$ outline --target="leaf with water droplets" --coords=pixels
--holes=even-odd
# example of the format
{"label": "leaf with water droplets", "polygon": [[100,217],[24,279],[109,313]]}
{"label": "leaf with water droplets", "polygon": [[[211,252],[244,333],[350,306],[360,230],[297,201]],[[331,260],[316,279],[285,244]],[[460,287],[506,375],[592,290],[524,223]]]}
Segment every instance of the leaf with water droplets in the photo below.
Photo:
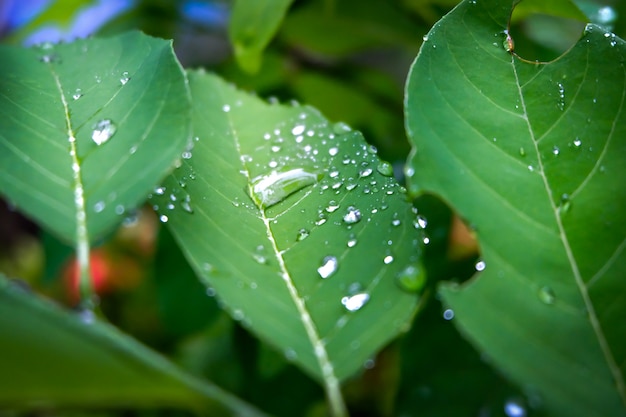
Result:
{"label": "leaf with water droplets", "polygon": [[[236,320],[275,346],[308,373],[329,386],[357,372],[376,351],[405,328],[415,312],[420,295],[400,288],[395,278],[407,265],[420,264],[423,231],[412,226],[416,217],[402,187],[391,177],[376,170],[380,163],[375,149],[368,145],[361,134],[344,125],[334,126],[314,109],[306,106],[270,105],[255,97],[236,90],[215,76],[199,72],[190,72],[189,77],[194,104],[194,134],[198,136],[191,158],[185,160],[163,184],[164,192],[154,194],[152,201],[168,219],[167,223],[202,281],[212,287]],[[191,196],[193,214],[165,208],[169,194],[178,192],[180,178],[189,178],[192,171],[196,179],[186,181],[184,192]],[[349,289],[355,281],[360,285],[358,295]],[[209,274],[202,269],[205,262],[214,266]],[[392,220],[399,220],[408,227],[395,227]]]}
{"label": "leaf with water droplets", "polygon": [[412,194],[426,191],[440,195],[474,226],[481,248],[480,270],[474,279],[463,286],[443,285],[442,294],[461,330],[500,368],[520,384],[540,391],[545,405],[556,415],[583,416],[626,416],[626,331],[625,318],[626,234],[626,172],[623,167],[626,156],[626,43],[598,26],[588,25],[579,42],[559,59],[549,63],[528,62],[502,48],[489,47],[506,36],[512,1],[481,0],[465,1],[433,27],[411,70],[406,89],[407,128],[414,147],[407,171]]}
{"label": "leaf with water droplets", "polygon": [[0,163],[3,169],[0,175],[0,192],[19,208],[67,241],[73,241],[83,231],[82,238],[97,239],[123,220],[123,214],[142,202],[158,180],[165,175],[190,138],[190,99],[183,72],[173,53],[171,43],[134,32],[107,39],[87,39],[68,44],[48,44],[35,48],[0,47],[0,114]]}

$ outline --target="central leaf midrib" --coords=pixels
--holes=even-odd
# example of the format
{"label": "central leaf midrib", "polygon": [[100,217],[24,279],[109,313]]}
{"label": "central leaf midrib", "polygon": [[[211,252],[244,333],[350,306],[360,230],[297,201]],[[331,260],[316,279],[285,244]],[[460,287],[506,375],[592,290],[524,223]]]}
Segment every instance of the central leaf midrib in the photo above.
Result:
{"label": "central leaf midrib", "polygon": [[572,271],[573,278],[578,288],[588,313],[588,317],[593,330],[595,334],[608,367],[614,379],[618,394],[621,398],[622,402],[626,405],[626,387],[624,383],[623,377],[614,357],[603,331],[596,313],[595,308],[584,283],[561,219],[559,210],[554,201],[553,194],[548,179],[546,175],[535,135],[529,118],[524,96],[515,62],[516,56],[512,52],[511,57],[511,65],[524,116],[532,144],[537,157],[538,165],[538,173],[541,177],[559,232],[559,236]]}

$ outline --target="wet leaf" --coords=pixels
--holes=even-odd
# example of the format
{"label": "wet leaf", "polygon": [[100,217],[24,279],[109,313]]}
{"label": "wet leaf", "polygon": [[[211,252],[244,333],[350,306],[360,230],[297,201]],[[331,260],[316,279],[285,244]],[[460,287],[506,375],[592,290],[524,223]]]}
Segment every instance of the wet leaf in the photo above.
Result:
{"label": "wet leaf", "polygon": [[214,290],[235,319],[280,350],[285,356],[318,380],[334,383],[355,373],[388,341],[407,327],[419,300],[415,292],[404,291],[396,283],[395,277],[411,265],[419,271],[422,236],[413,223],[416,216],[405,197],[404,190],[391,176],[381,174],[377,169],[380,162],[375,149],[365,143],[361,134],[343,124],[331,125],[313,108],[301,106],[271,105],[233,88],[213,75],[193,71],[189,76],[194,102],[194,131],[197,136],[192,152],[165,182],[161,193],[151,198],[202,280]]}
{"label": "wet leaf", "polygon": [[445,198],[476,230],[486,268],[462,288],[446,284],[441,290],[458,326],[497,366],[528,390],[540,393],[544,405],[556,415],[585,416],[626,416],[624,377],[626,362],[624,280],[626,273],[626,222],[623,209],[626,205],[624,160],[626,156],[626,76],[624,66],[626,47],[622,40],[594,25],[588,25],[577,45],[552,63],[530,63],[507,51],[506,33],[511,7],[496,0],[465,1],[431,30],[411,70],[406,90],[407,129],[415,147],[408,166],[412,193],[433,192]]}
{"label": "wet leaf", "polygon": [[169,43],[134,32],[108,39],[87,39],[68,44],[46,44],[29,49],[6,46],[0,47],[0,136],[0,191],[19,208],[66,241],[73,242],[82,227],[91,241],[100,237],[123,219],[122,215],[142,202],[153,187],[167,172],[190,138],[189,107],[189,94],[184,75]]}
{"label": "wet leaf", "polygon": [[157,405],[202,410],[214,415],[233,415],[262,416],[261,413],[207,381],[201,381],[185,373],[161,356],[130,338],[111,326],[96,319],[90,311],[82,314],[65,311],[51,302],[38,297],[0,275],[0,367],[4,370],[0,379],[0,407],[40,407],[44,404],[60,407],[130,407],[153,407]]}

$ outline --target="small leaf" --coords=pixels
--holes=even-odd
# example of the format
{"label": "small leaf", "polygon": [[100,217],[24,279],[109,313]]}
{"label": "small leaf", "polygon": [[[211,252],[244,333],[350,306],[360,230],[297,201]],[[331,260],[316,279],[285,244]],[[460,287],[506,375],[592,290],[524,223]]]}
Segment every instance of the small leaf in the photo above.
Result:
{"label": "small leaf", "polygon": [[274,36],[293,0],[237,0],[234,6],[229,27],[229,35],[235,51],[235,56],[241,68],[250,73],[256,73],[260,67],[263,51]]}
{"label": "small leaf", "polygon": [[136,207],[167,172],[190,138],[189,95],[183,72],[173,53],[171,43],[134,32],[108,39],[88,39],[60,45],[47,44],[28,49],[0,45],[0,56],[3,64],[0,68],[0,163],[3,167],[0,177],[0,191],[18,207],[68,242],[72,242],[82,227],[92,240],[97,239],[122,220],[122,214]]}
{"label": "small leaf", "polygon": [[36,297],[0,275],[0,366],[3,371],[0,380],[0,407],[40,407],[42,403],[61,407],[93,407],[130,406],[134,407],[173,406],[189,409],[203,409],[213,415],[238,415],[259,416],[264,415],[207,381],[201,381],[185,373],[164,358],[105,323],[98,321],[91,315],[71,314],[49,301]]}
{"label": "small leaf", "polygon": [[[269,105],[254,97],[236,90],[213,75],[193,71],[189,76],[194,102],[194,131],[198,136],[190,158],[165,181],[162,195],[154,195],[152,200],[203,281],[212,287],[236,320],[275,346],[312,376],[327,383],[344,379],[358,371],[383,345],[407,327],[418,302],[417,294],[403,290],[396,284],[396,277],[410,264],[419,265],[423,232],[412,225],[416,216],[405,197],[404,190],[394,179],[377,171],[379,161],[375,149],[365,143],[361,134],[343,124],[331,125],[314,108],[297,106]],[[189,201],[194,213],[180,209],[179,201]]]}
{"label": "small leaf", "polygon": [[626,157],[626,72],[624,67],[626,47],[622,40],[594,25],[588,25],[579,42],[563,56],[551,63],[536,63],[523,60],[503,47],[512,6],[496,0],[466,0],[432,28],[411,70],[406,89],[407,128],[414,146],[408,169],[412,193],[427,191],[440,195],[475,227],[481,248],[484,270],[466,285],[459,288],[450,284],[442,287],[443,300],[452,308],[457,326],[500,368],[527,389],[538,390],[546,407],[556,415],[581,416],[626,416],[626,389],[623,381],[626,363],[625,290],[626,263],[625,172],[622,165]]}

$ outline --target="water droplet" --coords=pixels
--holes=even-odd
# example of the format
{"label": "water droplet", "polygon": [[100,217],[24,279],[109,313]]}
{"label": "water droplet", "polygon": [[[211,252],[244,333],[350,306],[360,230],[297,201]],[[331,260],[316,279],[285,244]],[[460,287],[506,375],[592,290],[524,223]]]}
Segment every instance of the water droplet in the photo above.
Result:
{"label": "water droplet", "polygon": [[417,215],[417,216],[413,223],[415,228],[418,229],[422,229],[426,228],[428,223],[426,218],[425,217],[421,215]]}
{"label": "water droplet", "polygon": [[109,119],[103,119],[96,123],[93,127],[92,135],[91,136],[93,141],[99,146],[107,142],[116,132],[117,128],[115,124]]}
{"label": "water droplet", "polygon": [[284,351],[284,353],[285,359],[290,362],[292,362],[296,360],[297,358],[297,354],[294,349],[289,348]]}
{"label": "water droplet", "polygon": [[399,219],[393,219],[391,223],[392,223],[392,226],[396,227],[401,225],[401,220]]}
{"label": "water droplet", "polygon": [[394,259],[393,256],[389,255],[386,255],[383,260],[384,264],[390,264],[392,263]]}
{"label": "water droplet", "polygon": [[214,297],[216,295],[216,291],[215,289],[211,287],[207,287],[205,292],[208,297]]}
{"label": "water droplet", "polygon": [[349,125],[343,122],[338,122],[333,125],[333,132],[336,134],[341,134],[346,133],[351,131],[352,129]]}
{"label": "water droplet", "polygon": [[231,108],[231,106],[227,104],[224,104],[222,107],[223,112],[230,112]]}
{"label": "water droplet", "polygon": [[396,277],[396,281],[399,286],[403,289],[410,292],[417,292],[421,290],[424,286],[426,282],[426,274],[424,268],[416,264],[410,264],[401,271],[400,271]]}
{"label": "water droplet", "polygon": [[291,131],[291,133],[295,136],[301,135],[305,130],[305,125],[296,125]]}
{"label": "water droplet", "polygon": [[550,287],[545,286],[541,288],[540,287],[538,294],[540,301],[546,304],[550,305],[554,303],[556,298],[556,296],[554,292]]}
{"label": "water droplet", "polygon": [[261,254],[256,253],[252,255],[254,256],[253,257],[256,262],[264,265],[268,263],[268,261],[267,257]]}
{"label": "water droplet", "polygon": [[350,248],[356,246],[357,242],[358,242],[356,238],[352,235],[347,242],[347,246]]}
{"label": "water droplet", "polygon": [[475,264],[475,270],[479,272],[484,270],[486,268],[486,264],[485,262],[481,260]]}
{"label": "water droplet", "polygon": [[374,368],[374,367],[376,363],[374,359],[367,359],[364,363],[363,365],[364,369],[370,369]]}
{"label": "water droplet", "polygon": [[341,302],[348,311],[352,312],[360,310],[370,299],[370,295],[366,292],[362,292],[350,296],[346,296],[341,299]]}
{"label": "water droplet", "polygon": [[93,209],[95,213],[99,213],[103,211],[105,207],[105,202],[103,201],[99,201],[95,203]]}
{"label": "water droplet", "polygon": [[166,188],[161,186],[162,187],[157,187],[154,189],[154,193],[158,195],[164,195]]}
{"label": "water droplet", "polygon": [[526,411],[524,407],[516,400],[508,399],[504,406],[504,411],[507,417],[526,417]]}
{"label": "water droplet", "polygon": [[120,79],[120,83],[123,85],[124,85],[130,80],[129,73],[128,71],[123,71]]}
{"label": "water droplet", "polygon": [[310,236],[310,231],[304,228],[303,228],[299,230],[296,237],[296,241],[301,241],[305,239]]}
{"label": "water droplet", "polygon": [[357,223],[361,220],[362,216],[360,210],[353,206],[349,206],[347,210],[346,214],[344,215],[343,220],[346,224],[353,224]]}
{"label": "water droplet", "polygon": [[290,195],[298,191],[307,186],[314,184],[320,179],[321,175],[308,172],[301,168],[298,168],[283,172],[278,172],[274,171],[269,174],[255,178],[252,182],[251,189],[251,196],[254,202],[261,208],[267,208],[282,201]]}
{"label": "water droplet", "polygon": [[326,256],[322,261],[321,266],[317,270],[318,274],[324,279],[325,279],[333,275],[337,271],[338,267],[338,261],[336,257],[332,256]]}
{"label": "water droplet", "polygon": [[92,309],[88,308],[83,308],[78,312],[79,320],[85,324],[92,324],[96,321],[96,317],[94,312]]}
{"label": "water droplet", "polygon": [[72,96],[73,100],[77,100],[81,98],[82,96],[82,90],[79,88],[77,88]]}
{"label": "water droplet", "polygon": [[180,203],[180,205],[185,212],[189,213],[193,213],[193,209],[191,205],[191,199],[188,193]]}
{"label": "water droplet", "polygon": [[423,38],[422,38],[424,42],[428,41],[429,39],[429,38],[428,34],[423,35]]}
{"label": "water droplet", "polygon": [[524,157],[525,155],[526,157],[526,152],[524,148],[522,146],[521,148],[520,146],[519,151],[520,156]]}
{"label": "water droplet", "polygon": [[393,167],[390,163],[385,161],[381,161],[378,165],[377,167],[377,171],[383,176],[392,177],[394,173],[393,171]]}
{"label": "water droplet", "polygon": [[578,148],[582,145],[582,141],[577,137],[576,138],[573,142],[574,146]]}
{"label": "water droplet", "polygon": [[560,149],[555,145],[552,150],[553,155],[557,156],[558,155],[560,154]]}
{"label": "water droplet", "polygon": [[335,212],[336,210],[340,208],[340,205],[338,204],[333,200],[332,199],[329,203],[329,204],[325,209],[326,212],[331,213]]}
{"label": "water droplet", "polygon": [[339,152],[339,148],[335,147],[333,147],[329,149],[328,152],[330,156],[336,156]]}
{"label": "water droplet", "polygon": [[443,318],[446,320],[452,320],[454,317],[454,311],[451,309],[446,309],[443,313]]}
{"label": "water droplet", "polygon": [[362,177],[367,177],[371,175],[373,171],[371,168],[367,168],[359,172],[359,176]]}
{"label": "water droplet", "polygon": [[169,221],[168,216],[164,215],[161,215],[159,218],[159,220],[163,223],[165,223]]}
{"label": "water droplet", "polygon": [[561,111],[564,110],[565,104],[565,90],[563,84],[559,82],[560,83],[557,83],[559,94],[559,99],[557,103],[557,106]]}
{"label": "water droplet", "polygon": [[560,201],[559,210],[560,213],[564,213],[568,212],[571,208],[571,200],[569,194],[562,194]]}

